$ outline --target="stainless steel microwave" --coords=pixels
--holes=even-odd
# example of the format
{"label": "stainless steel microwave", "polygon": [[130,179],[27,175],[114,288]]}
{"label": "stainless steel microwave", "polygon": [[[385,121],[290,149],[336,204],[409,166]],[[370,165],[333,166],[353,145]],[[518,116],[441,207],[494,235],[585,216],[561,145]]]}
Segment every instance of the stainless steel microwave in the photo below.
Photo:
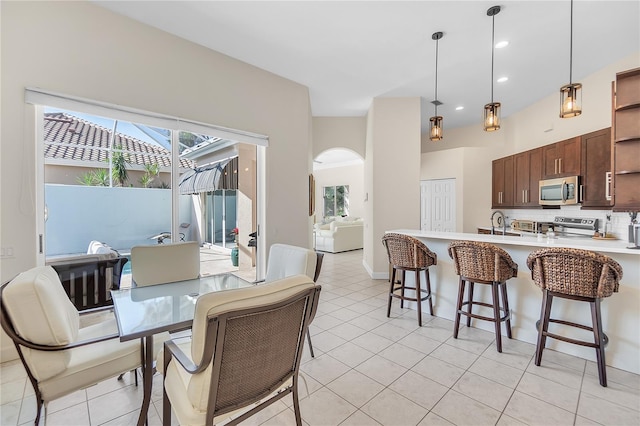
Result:
{"label": "stainless steel microwave", "polygon": [[559,205],[568,205],[581,203],[579,187],[579,176],[570,176],[561,178],[542,180],[539,183],[539,205],[550,205],[554,206]]}

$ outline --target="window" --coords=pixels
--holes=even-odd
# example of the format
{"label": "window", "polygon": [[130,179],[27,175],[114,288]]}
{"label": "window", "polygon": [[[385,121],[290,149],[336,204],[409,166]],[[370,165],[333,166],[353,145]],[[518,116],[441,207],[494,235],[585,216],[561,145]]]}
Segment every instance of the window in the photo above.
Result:
{"label": "window", "polygon": [[[76,99],[32,89],[25,89],[26,102],[35,105],[38,160],[37,179],[39,183],[37,197],[39,245],[38,263],[42,264],[55,258],[73,256],[85,253],[91,240],[103,241],[126,256],[132,245],[164,243],[168,241],[197,240],[208,250],[213,248],[205,237],[206,196],[219,189],[228,190],[222,231],[225,235],[235,227],[242,229],[244,238],[257,229],[259,220],[264,221],[263,199],[264,191],[262,181],[255,178],[264,175],[264,152],[269,140],[264,136],[91,101]],[[258,279],[264,275],[264,262],[251,249],[240,266],[246,268],[257,267]],[[221,254],[230,253],[231,247],[236,245],[233,239],[223,239]],[[243,208],[243,215],[236,215],[236,208]],[[241,177],[242,191],[237,189]],[[242,165],[243,173],[239,173],[238,165]]]}
{"label": "window", "polygon": [[323,216],[347,216],[349,213],[349,185],[339,185],[337,186],[329,186],[323,187],[323,195],[324,205]]}

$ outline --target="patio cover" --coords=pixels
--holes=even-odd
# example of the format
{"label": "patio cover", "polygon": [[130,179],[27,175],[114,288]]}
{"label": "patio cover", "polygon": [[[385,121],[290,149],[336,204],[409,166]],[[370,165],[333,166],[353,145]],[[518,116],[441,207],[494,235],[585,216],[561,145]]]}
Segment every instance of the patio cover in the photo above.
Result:
{"label": "patio cover", "polygon": [[195,194],[205,192],[213,191],[221,188],[220,183],[225,167],[232,159],[226,159],[221,161],[213,163],[200,167],[195,168],[184,173],[181,177],[179,185],[179,191],[181,195]]}

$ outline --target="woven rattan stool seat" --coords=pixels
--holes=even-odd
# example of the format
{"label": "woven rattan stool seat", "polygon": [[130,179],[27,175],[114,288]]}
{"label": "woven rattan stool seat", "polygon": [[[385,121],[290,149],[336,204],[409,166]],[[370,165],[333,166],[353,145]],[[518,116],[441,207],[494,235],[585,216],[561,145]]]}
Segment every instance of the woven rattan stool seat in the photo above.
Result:
{"label": "woven rattan stool seat", "polygon": [[[467,319],[467,327],[471,327],[471,318],[495,322],[496,344],[498,352],[502,352],[501,322],[505,322],[507,337],[512,338],[510,318],[510,312],[506,284],[507,280],[517,275],[518,266],[506,251],[492,244],[472,241],[454,241],[449,244],[448,250],[449,256],[453,259],[455,271],[459,277],[459,291],[454,326],[454,338],[458,338],[458,333],[461,315],[465,315]],[[491,285],[492,289],[492,304],[475,300],[473,296],[475,283]],[[483,316],[472,312],[473,305],[493,308],[493,317]],[[464,301],[465,286],[469,283],[468,299]],[[501,292],[502,308],[500,304],[500,296]],[[467,310],[462,310],[465,305]]]}
{"label": "woven rattan stool seat", "polygon": [[[600,384],[607,387],[605,356],[604,350],[608,340],[602,329],[602,321],[600,303],[602,298],[607,297],[618,290],[619,282],[623,274],[622,267],[614,260],[607,256],[587,250],[555,247],[542,249],[532,252],[527,259],[527,265],[531,271],[533,282],[543,290],[541,316],[538,327],[538,337],[536,350],[535,365],[540,366],[547,337],[589,347],[595,348],[599,374]],[[592,327],[550,317],[553,297],[557,297],[590,303],[592,322]],[[575,339],[548,332],[550,322],[592,331],[594,335],[594,343]]]}
{"label": "woven rattan stool seat", "polygon": [[[428,268],[433,265],[437,265],[437,255],[428,249],[426,245],[417,239],[406,235],[394,233],[386,233],[382,239],[382,243],[387,248],[388,259],[391,266],[390,288],[387,312],[387,317],[390,317],[392,299],[396,298],[400,299],[400,307],[404,308],[404,301],[412,301],[417,303],[418,325],[422,327],[422,313],[421,302],[427,300],[429,301],[430,314],[433,315],[433,307],[431,299],[431,289]],[[406,271],[411,271],[415,272],[415,287],[405,286]],[[420,273],[424,270],[426,277],[426,289],[422,289],[420,283]],[[405,290],[415,290],[415,298],[405,294]],[[401,271],[401,278],[399,282],[396,281],[396,275],[397,271]]]}

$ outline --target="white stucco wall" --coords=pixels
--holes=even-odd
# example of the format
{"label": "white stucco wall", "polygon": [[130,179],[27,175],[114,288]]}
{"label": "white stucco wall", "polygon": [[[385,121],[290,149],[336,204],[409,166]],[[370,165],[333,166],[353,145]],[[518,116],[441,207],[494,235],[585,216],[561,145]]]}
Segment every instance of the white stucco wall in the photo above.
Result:
{"label": "white stucco wall", "polygon": [[1,19],[2,101],[2,194],[1,242],[3,247],[13,247],[14,257],[2,260],[2,280],[36,264],[35,209],[34,205],[35,181],[34,106],[24,104],[24,87],[36,87],[65,94],[214,124],[270,136],[266,155],[266,187],[270,188],[266,209],[267,226],[261,232],[267,243],[284,242],[311,247],[307,206],[309,175],[311,167],[311,121],[308,88],[104,9],[89,2],[3,2]]}

